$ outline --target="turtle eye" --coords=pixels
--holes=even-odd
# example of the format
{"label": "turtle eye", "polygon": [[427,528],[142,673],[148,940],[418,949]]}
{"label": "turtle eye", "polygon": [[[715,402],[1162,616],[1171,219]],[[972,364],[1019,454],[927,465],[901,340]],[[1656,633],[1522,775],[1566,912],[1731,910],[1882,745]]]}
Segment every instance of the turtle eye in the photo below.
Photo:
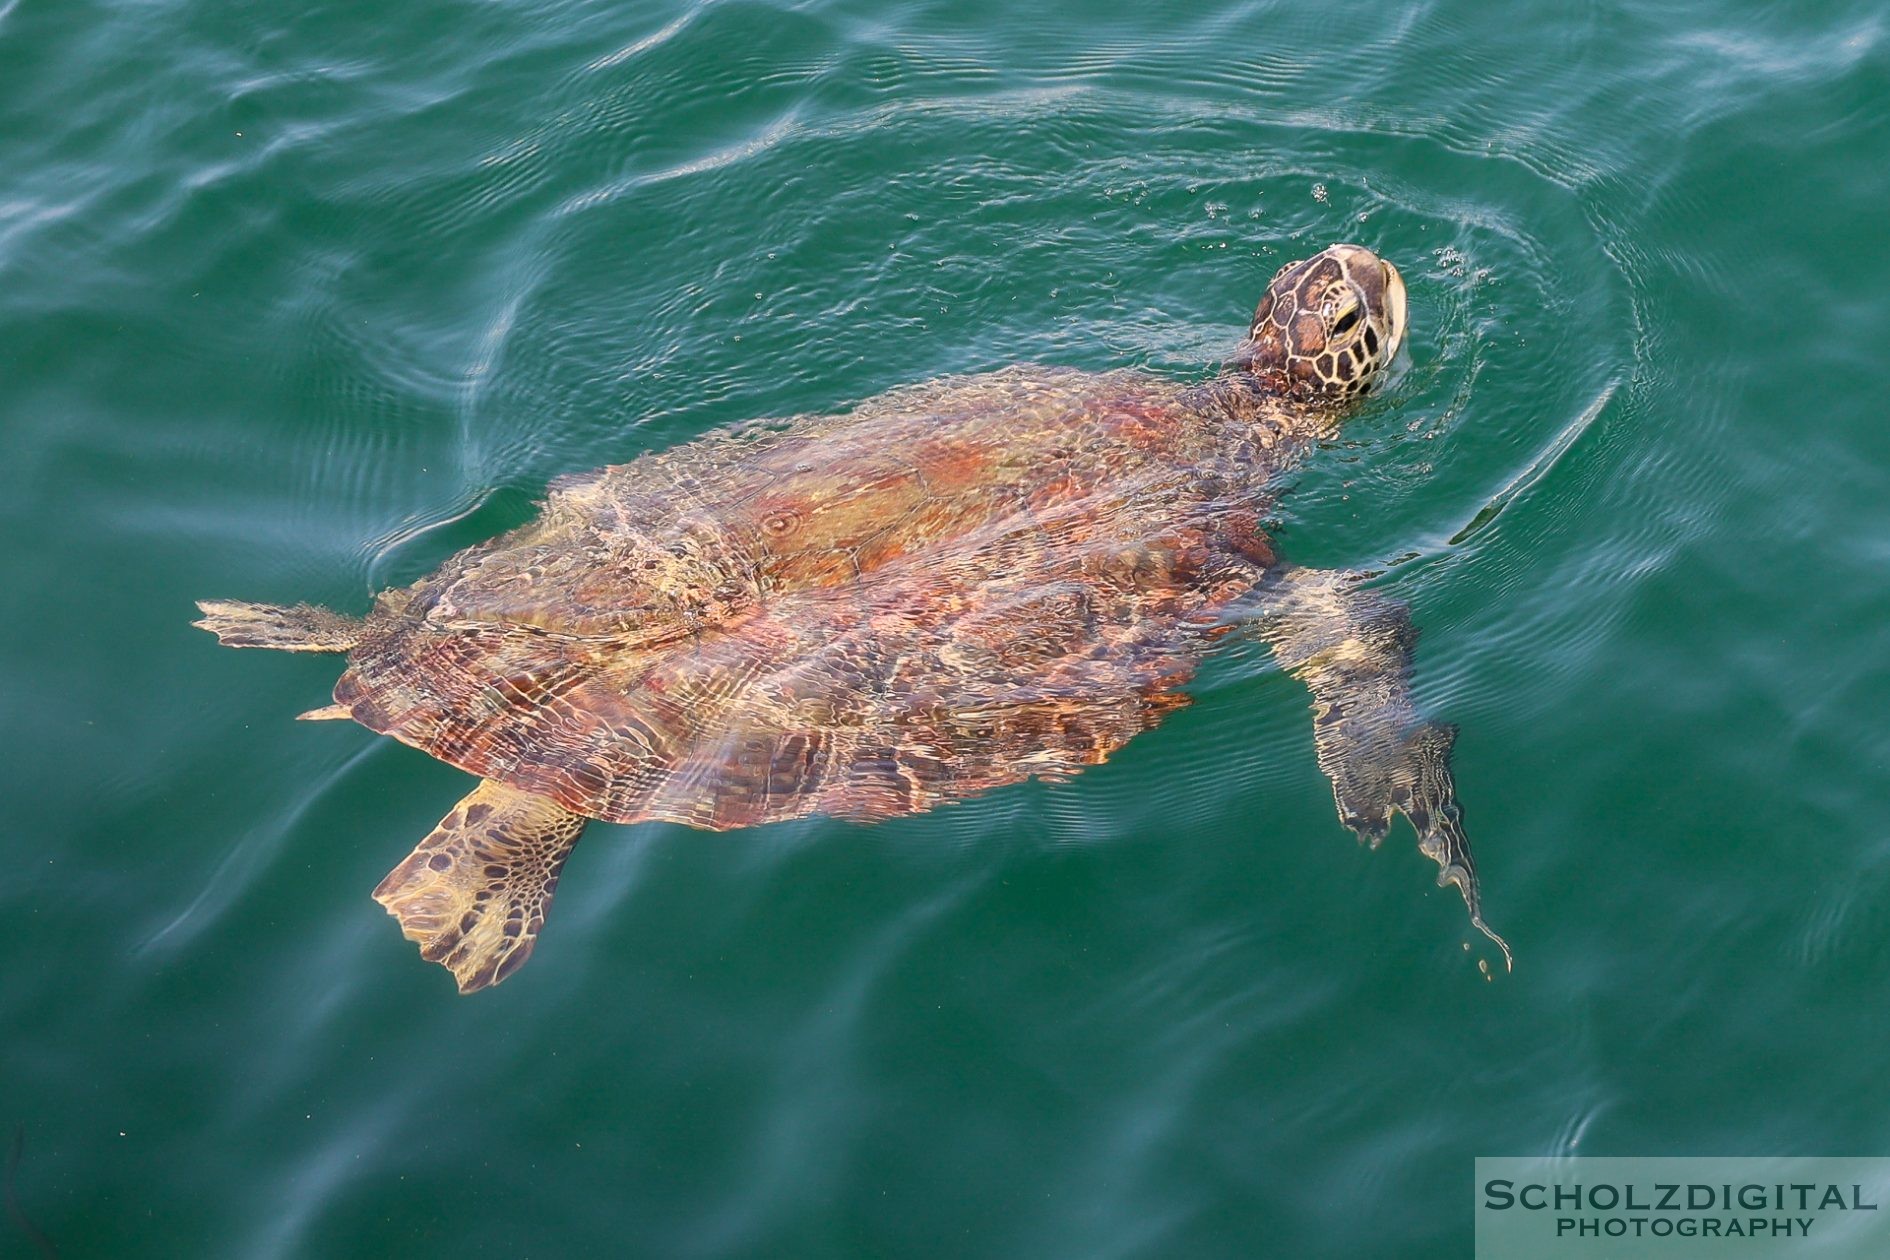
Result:
{"label": "turtle eye", "polygon": [[1335,337],[1341,336],[1347,333],[1357,325],[1361,317],[1361,308],[1355,303],[1339,316],[1332,326],[1331,335]]}

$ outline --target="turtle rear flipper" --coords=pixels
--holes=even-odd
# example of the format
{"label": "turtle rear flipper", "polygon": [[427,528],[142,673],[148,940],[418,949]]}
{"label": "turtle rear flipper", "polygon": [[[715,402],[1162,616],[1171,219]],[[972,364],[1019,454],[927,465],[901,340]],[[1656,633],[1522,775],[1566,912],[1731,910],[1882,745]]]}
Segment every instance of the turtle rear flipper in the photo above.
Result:
{"label": "turtle rear flipper", "polygon": [[239,601],[205,600],[196,603],[205,616],[192,625],[214,633],[224,646],[310,652],[347,652],[356,645],[361,622],[330,610],[306,604],[287,606]]}
{"label": "turtle rear flipper", "polygon": [[1475,865],[1463,830],[1449,762],[1456,729],[1423,719],[1410,695],[1409,672],[1416,635],[1405,604],[1363,587],[1357,574],[1291,569],[1270,590],[1261,627],[1282,667],[1309,686],[1313,696],[1317,760],[1331,782],[1341,821],[1374,847],[1385,837],[1393,811],[1405,814],[1417,833],[1420,851],[1440,865],[1439,885],[1455,885],[1465,901],[1471,923],[1500,948],[1507,966],[1514,964],[1508,944],[1483,921]]}
{"label": "turtle rear flipper", "polygon": [[534,948],[563,866],[588,820],[545,798],[487,780],[459,803],[375,889],[373,897],[398,919],[404,935],[419,944],[422,957],[452,970],[462,994],[498,984],[524,964]]}

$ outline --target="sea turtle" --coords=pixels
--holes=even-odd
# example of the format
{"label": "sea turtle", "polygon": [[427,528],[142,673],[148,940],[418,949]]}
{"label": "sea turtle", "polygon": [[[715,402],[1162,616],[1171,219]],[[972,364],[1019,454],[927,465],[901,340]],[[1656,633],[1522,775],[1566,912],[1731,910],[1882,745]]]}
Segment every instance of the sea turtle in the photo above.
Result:
{"label": "sea turtle", "polygon": [[1348,575],[1285,566],[1261,527],[1273,485],[1381,374],[1405,336],[1406,290],[1397,269],[1360,245],[1335,245],[1276,273],[1238,350],[1215,378],[1192,386],[1138,372],[1019,367],[896,389],[843,414],[735,426],[625,464],[554,480],[536,520],[453,557],[428,578],[380,594],[362,619],[314,608],[205,600],[199,624],[230,646],[348,654],[332,705],[301,716],[354,719],[482,778],[373,893],[465,993],[505,980],[531,954],[563,865],[588,821],[670,820],[717,831],[817,813],[864,821],[914,812],[1030,777],[1059,781],[1098,762],[1188,700],[1181,692],[1211,642],[1240,623],[1253,624],[1313,694],[1316,751],[1345,824],[1376,845],[1399,810],[1487,935],[1448,763],[1455,730],[1420,717],[1406,681],[1414,635],[1405,607]]}

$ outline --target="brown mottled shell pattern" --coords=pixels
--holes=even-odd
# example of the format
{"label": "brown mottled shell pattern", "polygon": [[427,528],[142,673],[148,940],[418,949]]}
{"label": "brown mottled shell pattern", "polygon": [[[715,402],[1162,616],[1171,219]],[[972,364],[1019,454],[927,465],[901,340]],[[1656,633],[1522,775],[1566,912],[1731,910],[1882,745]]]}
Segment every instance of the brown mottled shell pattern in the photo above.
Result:
{"label": "brown mottled shell pattern", "polygon": [[334,697],[359,721],[479,776],[547,797],[575,813],[622,823],[661,818],[719,830],[819,812],[864,820],[917,811],[1027,777],[1060,778],[1099,761],[1176,707],[1205,647],[1274,561],[1259,523],[1271,477],[1302,443],[1304,415],[1136,374],[1020,368],[893,391],[847,414],[741,427],[555,484],[537,521],[457,556],[431,577],[382,597],[362,628]]}

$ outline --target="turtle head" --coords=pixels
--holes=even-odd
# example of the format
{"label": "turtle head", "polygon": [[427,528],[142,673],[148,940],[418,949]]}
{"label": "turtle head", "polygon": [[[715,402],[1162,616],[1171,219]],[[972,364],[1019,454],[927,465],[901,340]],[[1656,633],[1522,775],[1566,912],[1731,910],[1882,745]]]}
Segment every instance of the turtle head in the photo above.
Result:
{"label": "turtle head", "polygon": [[1268,392],[1303,400],[1345,401],[1365,394],[1391,361],[1403,340],[1406,324],[1406,290],[1398,270],[1362,245],[1336,244],[1311,257],[1280,268],[1256,310],[1247,338],[1228,367],[1255,376]]}

